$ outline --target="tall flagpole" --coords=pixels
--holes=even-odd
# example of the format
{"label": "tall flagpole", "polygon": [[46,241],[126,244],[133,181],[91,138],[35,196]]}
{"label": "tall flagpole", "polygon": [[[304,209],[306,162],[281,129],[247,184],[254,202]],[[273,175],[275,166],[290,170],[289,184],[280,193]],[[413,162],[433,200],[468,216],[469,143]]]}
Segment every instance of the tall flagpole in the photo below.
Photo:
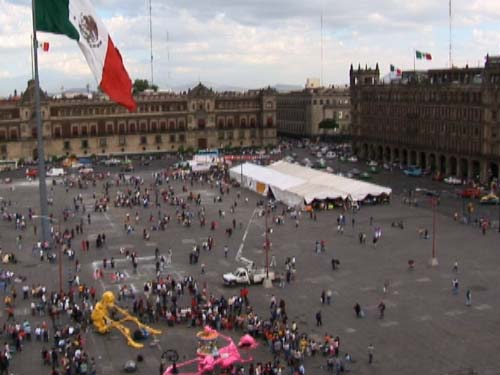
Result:
{"label": "tall flagpole", "polygon": [[34,67],[35,93],[35,117],[37,133],[38,170],[39,174],[39,187],[41,218],[41,223],[42,229],[41,231],[42,243],[51,243],[50,238],[49,218],[48,214],[47,193],[46,180],[45,161],[43,137],[43,130],[41,118],[40,101],[40,92],[37,48],[38,44],[36,30],[36,17],[35,4],[36,0],[32,0],[32,12],[33,34],[33,55]]}
{"label": "tall flagpole", "polygon": [[323,12],[321,12],[321,21],[320,19],[321,26],[320,24],[321,30],[321,42],[320,40],[321,48],[321,73],[320,78],[321,76],[320,82],[320,86],[323,87]]}
{"label": "tall flagpole", "polygon": [[449,67],[450,69],[453,67],[452,62],[452,5],[451,0],[449,0]]}
{"label": "tall flagpole", "polygon": [[34,72],[34,63],[33,58],[34,60],[33,54],[33,50],[34,46],[33,41],[33,36],[32,34],[30,38],[31,40],[31,63],[32,79],[33,80],[35,79]]}
{"label": "tall flagpole", "polygon": [[149,0],[149,6],[150,30],[150,53],[151,73],[151,87],[154,83],[153,66],[153,47],[152,28],[152,7],[151,0]]}

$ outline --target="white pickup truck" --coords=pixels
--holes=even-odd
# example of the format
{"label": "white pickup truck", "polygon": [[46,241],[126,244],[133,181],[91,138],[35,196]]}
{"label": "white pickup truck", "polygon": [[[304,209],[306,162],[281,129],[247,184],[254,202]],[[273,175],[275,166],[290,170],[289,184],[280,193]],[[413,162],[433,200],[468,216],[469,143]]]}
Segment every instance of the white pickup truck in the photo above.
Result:
{"label": "white pickup truck", "polygon": [[[263,283],[263,282],[266,277],[266,272],[265,268],[259,269],[251,269],[240,267],[234,271],[223,275],[224,285],[231,286],[239,284],[245,284],[247,285]],[[269,271],[269,278],[273,281],[276,277],[274,271]]]}

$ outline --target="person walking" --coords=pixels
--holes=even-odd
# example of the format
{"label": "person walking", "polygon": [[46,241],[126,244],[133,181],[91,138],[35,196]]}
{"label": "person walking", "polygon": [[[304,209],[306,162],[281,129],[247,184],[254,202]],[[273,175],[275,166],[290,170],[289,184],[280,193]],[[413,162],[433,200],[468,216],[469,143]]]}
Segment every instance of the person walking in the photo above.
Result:
{"label": "person walking", "polygon": [[378,306],[379,311],[380,315],[380,319],[383,319],[384,318],[384,314],[385,312],[386,306],[383,301],[381,301]]}
{"label": "person walking", "polygon": [[452,269],[454,273],[458,273],[458,263],[459,262],[455,261],[453,267],[453,269]]}
{"label": "person walking", "polygon": [[467,289],[466,294],[466,306],[469,306],[470,307],[472,302],[471,299],[472,298],[471,294],[471,290],[469,289]]}
{"label": "person walking", "polygon": [[317,327],[322,326],[322,316],[321,311],[318,311],[316,314],[316,325]]}
{"label": "person walking", "polygon": [[459,283],[457,278],[454,278],[452,281],[452,291],[453,295],[457,295],[458,293],[459,287]]}
{"label": "person walking", "polygon": [[368,363],[371,364],[372,364],[374,355],[374,348],[373,344],[370,343],[368,347]]}
{"label": "person walking", "polygon": [[321,298],[321,303],[324,304],[325,304],[326,300],[326,294],[325,290],[322,290],[320,300]]}
{"label": "person walking", "polygon": [[356,303],[354,306],[354,310],[357,318],[361,318],[362,316],[361,311],[361,307],[359,303]]}

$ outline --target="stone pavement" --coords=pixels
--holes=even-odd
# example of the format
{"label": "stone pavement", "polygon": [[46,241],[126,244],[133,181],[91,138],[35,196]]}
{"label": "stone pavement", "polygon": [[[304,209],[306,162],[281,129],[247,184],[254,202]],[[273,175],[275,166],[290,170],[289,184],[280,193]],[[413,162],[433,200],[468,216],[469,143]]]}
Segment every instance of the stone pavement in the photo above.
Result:
{"label": "stone pavement", "polygon": [[[470,368],[484,375],[499,374],[500,360],[497,354],[500,323],[498,316],[500,286],[498,241],[500,234],[490,231],[483,237],[477,228],[456,223],[447,215],[438,214],[436,243],[439,267],[428,268],[432,241],[419,238],[417,229],[421,227],[432,228],[432,213],[428,209],[403,206],[396,195],[390,205],[364,207],[356,215],[356,226],[351,228],[351,214],[347,214],[347,225],[343,235],[336,232],[338,210],[318,213],[316,222],[303,215],[298,230],[290,218],[281,226],[273,225],[272,250],[278,261],[278,270],[283,270],[286,257],[296,256],[297,267],[296,280],[283,288],[265,289],[258,285],[250,288],[250,302],[261,315],[267,317],[271,294],[286,299],[289,321],[298,321],[299,330],[321,337],[326,332],[341,337],[341,352],[350,352],[357,362],[350,366],[352,373],[393,375],[418,374],[453,374]],[[90,253],[78,255],[82,265],[81,279],[104,289],[118,290],[118,286],[107,279],[101,282],[94,282],[91,276],[94,268],[104,257],[117,259],[117,267],[127,272],[127,282],[140,291],[145,281],[154,277],[154,249],[157,245],[164,255],[170,246],[173,250],[173,264],[165,271],[177,276],[192,275],[202,283],[206,282],[210,294],[239,294],[238,288],[225,288],[222,283],[222,274],[238,266],[234,258],[248,224],[243,255],[264,265],[264,218],[256,216],[251,220],[259,196],[243,190],[234,218],[243,225],[228,239],[223,230],[231,225],[230,204],[236,200],[236,188],[219,204],[213,204],[213,191],[207,186],[194,185],[194,191],[202,194],[208,222],[219,219],[217,211],[224,208],[226,216],[215,233],[194,223],[191,228],[182,227],[173,219],[166,232],[152,232],[149,243],[143,242],[141,225],[130,237],[123,230],[123,220],[126,209],[112,207],[106,214],[92,213],[92,225],[85,227],[85,235],[92,240],[98,233],[107,232],[107,246],[97,251],[92,243]],[[140,352],[145,357],[138,374],[155,374],[158,370],[160,353],[165,349],[176,348],[182,358],[192,358],[194,354],[196,329],[176,326],[172,328],[159,324],[164,333],[158,346],[136,351],[127,347],[124,340],[115,332],[105,338],[90,331],[86,336],[88,350],[97,358],[99,374],[117,374],[126,359],[134,357]],[[23,235],[23,250],[19,254],[20,264],[3,267],[27,276],[29,283],[42,282],[57,290],[57,265],[42,263],[28,250],[35,236],[30,228]],[[28,207],[37,207],[37,185],[14,181],[15,191],[8,185],[0,184],[0,196],[13,200],[16,208],[26,213]],[[16,354],[11,366],[14,374],[49,373],[48,368],[41,370],[40,344],[27,343],[24,353]],[[57,197],[53,211],[56,215],[62,208],[71,206],[73,196],[81,191],[90,209],[93,189],[65,191],[57,185],[52,194]],[[211,253],[202,252],[200,263],[205,263],[207,272],[201,276],[200,265],[188,265],[188,254],[194,244],[200,244],[210,235],[215,236],[215,250]],[[14,251],[16,234],[12,223],[0,222],[0,243],[4,251]],[[119,252],[121,246],[134,247],[142,258],[139,263],[138,273],[134,274]],[[318,357],[306,359],[307,374],[322,374],[326,360]],[[459,263],[460,292],[456,296],[451,293],[452,267],[456,259]],[[333,289],[332,305],[320,305],[320,294],[323,289]],[[381,226],[383,235],[376,248],[369,242],[375,226]],[[314,253],[315,240],[325,240],[327,252],[319,255]],[[375,348],[374,365],[367,365],[367,346],[372,342]],[[271,356],[263,345],[255,354],[257,360],[270,360]],[[151,214],[156,215],[158,209],[138,209],[143,224]],[[352,305],[360,303],[366,313],[364,318],[356,319]],[[314,315],[320,309],[323,314],[323,327],[316,329]],[[382,299],[387,307],[384,319],[379,319],[377,305]],[[394,218],[404,219],[405,230],[390,227]],[[71,262],[64,260],[64,278],[73,275]],[[469,287],[472,291],[472,307],[465,306],[465,291]],[[358,235],[361,231],[367,233],[367,245],[358,245]],[[340,269],[332,271],[330,263],[332,257],[341,260]],[[27,312],[25,303],[20,303],[15,314],[23,317]],[[163,205],[160,209],[175,217],[175,207]],[[223,258],[223,247],[227,244],[230,249],[230,258]],[[415,269],[409,270],[407,264],[408,259],[415,259]],[[61,225],[76,224],[80,219],[76,217]],[[150,180],[150,171],[139,173]],[[374,218],[373,227],[368,224],[370,215]],[[383,293],[383,284],[388,284],[387,293]],[[176,192],[181,185],[175,181]],[[129,213],[135,217],[134,207]]]}

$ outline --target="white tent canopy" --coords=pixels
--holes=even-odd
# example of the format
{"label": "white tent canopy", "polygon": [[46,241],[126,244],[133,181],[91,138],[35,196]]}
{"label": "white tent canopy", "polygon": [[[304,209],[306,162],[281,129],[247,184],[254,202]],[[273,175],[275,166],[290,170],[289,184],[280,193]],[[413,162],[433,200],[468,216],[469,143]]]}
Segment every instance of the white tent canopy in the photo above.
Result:
{"label": "white tent canopy", "polygon": [[243,183],[241,185],[267,196],[270,189],[276,199],[290,206],[309,204],[315,200],[338,199],[360,201],[365,199],[369,196],[377,197],[381,195],[391,195],[392,189],[374,184],[339,176],[292,164],[283,161],[279,161],[267,167],[264,167],[249,163],[234,167],[230,169],[230,177]]}

